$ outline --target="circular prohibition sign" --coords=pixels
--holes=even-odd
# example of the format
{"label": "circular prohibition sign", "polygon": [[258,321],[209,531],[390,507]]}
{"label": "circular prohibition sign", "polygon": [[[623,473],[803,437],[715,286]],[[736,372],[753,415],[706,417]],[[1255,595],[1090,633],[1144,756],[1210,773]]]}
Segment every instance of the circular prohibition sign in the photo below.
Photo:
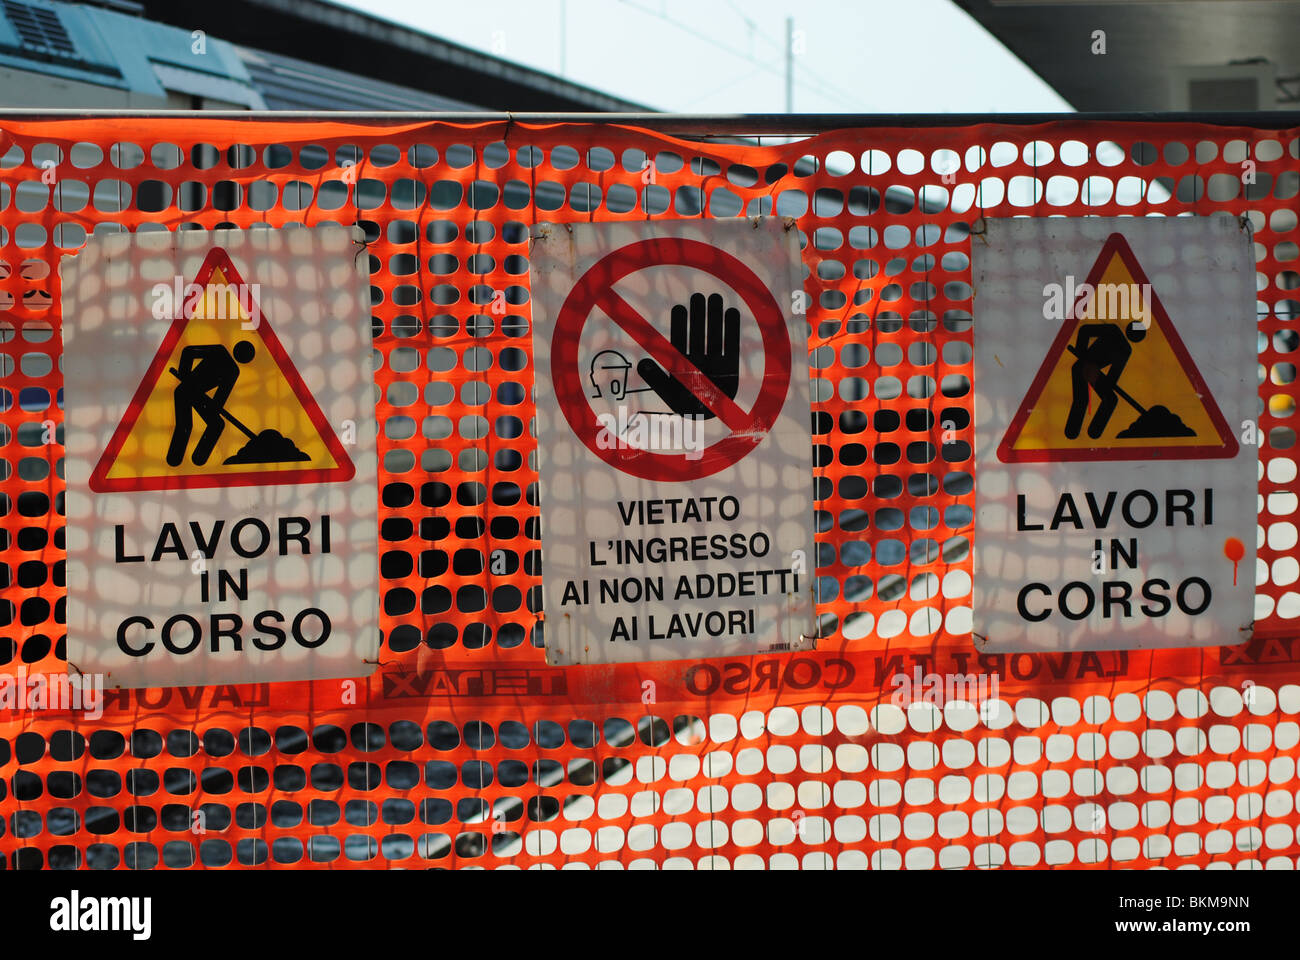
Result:
{"label": "circular prohibition sign", "polygon": [[[618,470],[645,480],[686,481],[703,478],[734,465],[761,443],[780,414],[790,386],[791,348],[785,317],[768,287],[738,258],[705,242],[681,238],[656,238],[625,245],[597,261],[576,283],[560,309],[553,333],[551,357],[551,379],[559,405],[573,431],[593,453]],[[705,449],[697,460],[684,455],[648,452],[619,445],[602,446],[597,439],[602,430],[587,401],[579,372],[578,353],[581,333],[592,310],[597,306],[669,373],[677,377],[730,431]],[[758,323],[764,352],[764,369],[758,397],[747,412],[723,393],[612,287],[631,273],[654,266],[681,266],[705,271],[736,290]]]}

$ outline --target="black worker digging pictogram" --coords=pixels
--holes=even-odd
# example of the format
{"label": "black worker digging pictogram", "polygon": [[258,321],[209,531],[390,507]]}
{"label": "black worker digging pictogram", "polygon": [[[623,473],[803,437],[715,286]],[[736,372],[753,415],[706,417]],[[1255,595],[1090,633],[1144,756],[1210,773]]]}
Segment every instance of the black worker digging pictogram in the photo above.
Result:
{"label": "black worker digging pictogram", "polygon": [[1093,440],[1101,437],[1121,398],[1138,412],[1138,418],[1117,436],[1121,438],[1159,438],[1196,436],[1195,432],[1185,425],[1179,416],[1163,405],[1143,406],[1119,385],[1119,379],[1132,353],[1131,343],[1140,343],[1146,336],[1146,327],[1136,320],[1125,327],[1117,323],[1090,323],[1079,325],[1075,345],[1067,345],[1066,349],[1077,358],[1071,367],[1072,401],[1064,431],[1068,439],[1077,438],[1088,410],[1090,389],[1101,398],[1101,403],[1089,421],[1087,432]]}
{"label": "black worker digging pictogram", "polygon": [[256,433],[224,408],[241,372],[241,366],[252,360],[256,349],[249,340],[241,340],[229,351],[221,344],[196,344],[185,347],[179,358],[180,369],[168,368],[178,382],[173,392],[176,421],[167,456],[167,463],[175,468],[183,462],[193,427],[193,417],[196,412],[204,424],[204,429],[191,453],[191,461],[198,466],[206,464],[228,421],[250,438],[236,453],[225,459],[224,464],[256,464],[309,461],[311,457],[299,449],[293,440],[273,429],[265,429]]}

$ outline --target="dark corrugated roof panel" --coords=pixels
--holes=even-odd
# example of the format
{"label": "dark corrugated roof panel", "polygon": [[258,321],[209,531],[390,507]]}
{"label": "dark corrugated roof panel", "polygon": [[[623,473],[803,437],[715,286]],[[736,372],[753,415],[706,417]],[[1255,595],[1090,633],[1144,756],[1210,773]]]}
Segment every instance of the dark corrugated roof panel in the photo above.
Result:
{"label": "dark corrugated roof panel", "polygon": [[648,108],[501,57],[493,56],[368,14],[317,0],[143,0],[147,16],[187,31],[202,29],[233,44],[349,70],[404,89],[415,82],[419,89],[457,96],[469,96],[490,111],[574,111],[643,112]]}
{"label": "dark corrugated roof panel", "polygon": [[250,75],[254,88],[261,94],[269,110],[353,110],[480,111],[483,107],[288,57],[244,47],[236,47]]}

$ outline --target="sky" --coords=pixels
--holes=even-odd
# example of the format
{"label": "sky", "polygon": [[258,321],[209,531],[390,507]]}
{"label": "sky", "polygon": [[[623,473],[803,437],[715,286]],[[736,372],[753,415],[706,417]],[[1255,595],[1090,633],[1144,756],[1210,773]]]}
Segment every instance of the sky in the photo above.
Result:
{"label": "sky", "polygon": [[799,113],[1070,112],[1072,108],[1035,74],[950,0],[471,0],[333,0],[343,5],[488,53],[492,53],[658,110],[695,113],[764,113],[785,111],[786,18],[794,17],[794,111]]}

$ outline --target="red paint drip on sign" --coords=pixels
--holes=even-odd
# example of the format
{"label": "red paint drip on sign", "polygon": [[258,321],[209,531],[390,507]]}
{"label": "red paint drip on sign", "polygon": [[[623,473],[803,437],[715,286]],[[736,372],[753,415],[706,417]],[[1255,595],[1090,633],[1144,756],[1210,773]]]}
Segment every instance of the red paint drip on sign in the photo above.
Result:
{"label": "red paint drip on sign", "polygon": [[1237,585],[1238,568],[1239,562],[1243,559],[1245,551],[1242,541],[1234,537],[1228,537],[1224,543],[1224,554],[1233,564],[1233,586]]}

